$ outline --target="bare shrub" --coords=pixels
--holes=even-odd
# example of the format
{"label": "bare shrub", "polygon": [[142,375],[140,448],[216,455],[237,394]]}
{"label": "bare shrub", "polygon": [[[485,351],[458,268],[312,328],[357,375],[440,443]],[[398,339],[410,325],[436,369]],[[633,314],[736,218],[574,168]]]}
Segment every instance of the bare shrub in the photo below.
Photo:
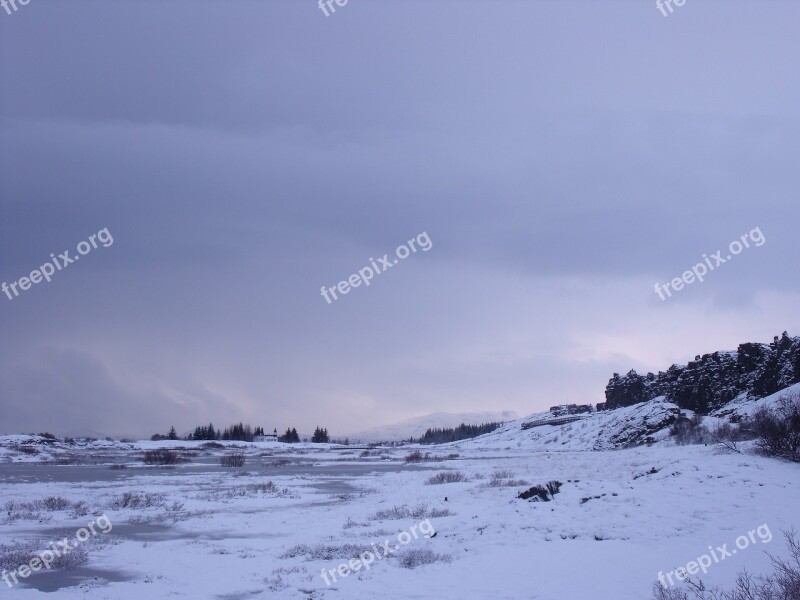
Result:
{"label": "bare shrub", "polygon": [[6,517],[5,522],[9,523],[18,520],[40,520],[42,516],[40,512],[42,506],[36,504],[41,501],[29,502],[20,502],[11,500],[6,502],[4,506],[6,513]]}
{"label": "bare shrub", "polygon": [[147,493],[141,494],[134,492],[126,492],[112,500],[111,506],[115,509],[129,508],[134,509],[161,507],[165,505],[166,501],[166,496],[162,494]]}
{"label": "bare shrub", "polygon": [[83,516],[89,513],[86,502],[80,501],[74,503],[62,497],[56,496],[52,496],[41,499],[30,501],[18,501],[12,500],[5,502],[4,508],[6,515],[5,522],[11,522],[19,520],[38,520],[47,519],[41,511],[51,512],[71,510],[71,516],[76,517]]}
{"label": "bare shrub", "polygon": [[753,432],[741,424],[724,423],[709,431],[708,436],[710,440],[715,444],[718,452],[725,452],[741,454],[740,442],[753,438]]}
{"label": "bare shrub", "polygon": [[52,511],[57,511],[66,510],[74,504],[62,497],[52,496],[51,497],[47,497],[42,500],[42,506],[45,510]]}
{"label": "bare shrub", "polygon": [[436,485],[450,483],[454,483],[467,482],[468,480],[467,476],[463,473],[459,471],[444,471],[446,472],[441,472],[427,480],[426,485]]}
{"label": "bare shrub", "polygon": [[246,486],[248,490],[261,493],[278,493],[278,487],[271,481],[257,483],[249,484]]}
{"label": "bare shrub", "polygon": [[366,523],[361,523],[356,521],[348,516],[347,520],[343,526],[343,529],[349,529],[357,527],[366,527],[370,524]]}
{"label": "bare shrub", "polygon": [[242,498],[255,497],[264,494],[269,494],[281,497],[288,497],[292,495],[288,488],[279,489],[272,481],[265,482],[253,483],[239,486],[235,486],[224,490],[212,492],[204,495],[203,499],[210,501],[228,500]]}
{"label": "bare shrub", "polygon": [[445,554],[439,554],[427,549],[408,549],[397,556],[401,567],[408,569],[412,569],[421,566],[441,562],[446,562],[448,563],[452,561],[452,556]]}
{"label": "bare shrub", "polygon": [[84,517],[89,514],[89,505],[81,500],[72,505],[70,515],[73,519],[77,519],[79,517]]}
{"label": "bare shrub", "polygon": [[446,509],[429,509],[426,504],[420,504],[414,507],[409,507],[408,505],[394,506],[391,508],[378,511],[369,518],[373,520],[399,519],[412,518],[417,519],[442,517],[451,515],[450,511]]}
{"label": "bare shrub", "polygon": [[669,429],[670,435],[674,438],[676,445],[685,445],[706,443],[708,439],[708,430],[702,424],[702,416],[698,414],[694,414],[691,419],[684,417],[680,417]]}
{"label": "bare shrub", "polygon": [[757,451],[766,456],[783,458],[795,462],[800,462],[800,395],[793,394],[781,398],[774,409],[763,407],[756,411],[753,416],[750,424],[755,435]]}
{"label": "bare shrub", "polygon": [[368,547],[364,547],[353,544],[332,545],[320,544],[312,546],[304,544],[299,544],[289,548],[278,557],[282,559],[304,557],[308,560],[328,560],[357,558],[364,552],[371,549]]}
{"label": "bare shrub", "polygon": [[509,479],[515,477],[515,472],[508,470],[498,470],[493,472],[491,477],[498,479]]}
{"label": "bare shrub", "polygon": [[405,463],[418,463],[424,460],[423,454],[418,449],[406,455],[405,460],[404,458]]}
{"label": "bare shrub", "polygon": [[[24,564],[29,564],[32,559],[37,557],[46,548],[41,540],[26,540],[26,541],[9,544],[0,544],[0,570],[14,571]],[[72,570],[85,565],[88,561],[88,551],[85,544],[72,547],[68,552],[54,557],[50,568],[61,570]]]}
{"label": "bare shrub", "polygon": [[513,479],[515,475],[511,470],[500,470],[492,473],[489,482],[485,485],[488,487],[518,487],[528,485],[528,481]]}
{"label": "bare shrub", "polygon": [[289,575],[297,573],[306,573],[306,567],[295,566],[290,568],[281,567],[272,571],[272,577],[265,578],[264,582],[268,590],[274,592],[282,591],[291,586],[290,584],[284,580],[284,575]]}
{"label": "bare shrub", "polygon": [[796,537],[794,531],[784,532],[789,551],[789,558],[785,560],[770,556],[774,572],[757,578],[744,571],[739,573],[733,588],[729,590],[718,588],[707,588],[701,580],[687,579],[682,587],[666,588],[659,583],[654,583],[652,600],[795,600],[800,598],[800,542]]}
{"label": "bare shrub", "polygon": [[154,450],[149,450],[144,452],[143,462],[148,465],[156,465],[160,466],[167,465],[173,465],[179,463],[179,458],[177,453],[166,449],[156,449]]}
{"label": "bare shrub", "polygon": [[256,483],[233,487],[227,490],[223,494],[223,498],[251,497],[266,493],[272,494],[279,493],[279,488],[271,481],[268,482]]}
{"label": "bare shrub", "polygon": [[243,467],[246,461],[245,453],[241,452],[234,452],[223,455],[220,459],[220,464],[224,467],[231,467],[238,468]]}

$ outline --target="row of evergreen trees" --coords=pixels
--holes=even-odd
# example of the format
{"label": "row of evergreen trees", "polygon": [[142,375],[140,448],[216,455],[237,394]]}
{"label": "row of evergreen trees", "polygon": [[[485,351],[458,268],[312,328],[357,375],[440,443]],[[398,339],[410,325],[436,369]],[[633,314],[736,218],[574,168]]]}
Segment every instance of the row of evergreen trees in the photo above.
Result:
{"label": "row of evergreen trees", "polygon": [[[324,428],[316,427],[313,435],[311,441],[315,443],[326,443],[330,442],[330,438],[327,429]],[[295,443],[300,442],[300,438],[295,428],[287,428],[286,432],[282,435],[278,437],[279,441],[287,443]]]}
{"label": "row of evergreen trees", "polygon": [[[240,422],[224,429],[215,429],[212,422],[207,426],[197,426],[194,431],[187,436],[186,440],[223,440],[252,442],[255,436],[265,435],[263,426],[253,428]],[[301,441],[296,428],[287,428],[286,432],[278,437],[278,441],[286,443],[297,443]],[[311,441],[317,443],[330,443],[330,437],[326,428],[317,427],[314,432]],[[173,425],[167,435],[156,434],[150,438],[155,441],[167,439],[175,441],[179,438]]]}
{"label": "row of evergreen trees", "polygon": [[501,426],[503,422],[491,422],[479,425],[472,425],[462,424],[455,428],[438,428],[428,429],[419,440],[420,443],[427,444],[436,444],[456,441],[473,438],[493,431]]}
{"label": "row of evergreen trees", "polygon": [[[193,440],[220,440],[243,441],[252,442],[255,435],[264,435],[264,431],[263,427],[257,427],[253,428],[240,422],[224,429],[224,430],[215,429],[212,422],[207,426],[199,426],[195,428],[194,433],[190,434],[186,439]],[[174,431],[174,427],[170,431],[171,435]],[[168,439],[177,439],[171,437]]]}

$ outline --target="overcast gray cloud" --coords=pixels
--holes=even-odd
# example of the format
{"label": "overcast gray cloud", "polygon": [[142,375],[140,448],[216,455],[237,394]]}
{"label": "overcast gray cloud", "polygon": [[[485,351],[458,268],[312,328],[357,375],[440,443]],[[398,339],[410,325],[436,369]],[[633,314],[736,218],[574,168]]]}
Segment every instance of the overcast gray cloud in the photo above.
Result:
{"label": "overcast gray cloud", "polygon": [[[564,401],[599,402],[612,371],[656,369],[747,340],[767,341],[785,328],[797,335],[800,276],[796,263],[800,147],[797,3],[691,0],[664,19],[652,2],[352,1],[326,18],[312,0],[256,2],[122,2],[34,0],[10,16],[0,11],[0,280],[12,282],[106,226],[115,241],[10,301],[0,294],[0,432],[47,429],[63,433],[149,434],[175,425],[182,432],[209,420],[221,426],[242,418],[269,428],[327,426],[335,436],[427,412],[508,409],[524,414]],[[668,281],[757,226],[768,240],[663,303],[653,292],[654,283]],[[329,306],[319,292],[425,230],[434,245]]]}

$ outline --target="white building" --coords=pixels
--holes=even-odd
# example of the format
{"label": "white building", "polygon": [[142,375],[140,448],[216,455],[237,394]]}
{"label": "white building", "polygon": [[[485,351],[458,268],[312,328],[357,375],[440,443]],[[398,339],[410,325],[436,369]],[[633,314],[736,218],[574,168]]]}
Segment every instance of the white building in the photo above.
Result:
{"label": "white building", "polygon": [[278,438],[277,429],[274,429],[273,434],[258,435],[254,436],[253,441],[256,442],[277,442]]}

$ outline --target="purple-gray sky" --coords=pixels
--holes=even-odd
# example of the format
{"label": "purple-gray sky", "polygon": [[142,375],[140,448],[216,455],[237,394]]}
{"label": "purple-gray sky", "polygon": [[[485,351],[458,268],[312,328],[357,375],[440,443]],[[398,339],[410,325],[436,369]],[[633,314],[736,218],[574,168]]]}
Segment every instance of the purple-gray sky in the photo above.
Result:
{"label": "purple-gray sky", "polygon": [[[115,240],[12,300],[0,294],[0,433],[47,430],[77,434],[148,435],[174,424],[181,433],[209,420],[224,426],[240,419],[271,428],[326,426],[334,436],[428,412],[512,409],[522,415],[562,402],[602,402],[605,384],[613,371],[654,370],[745,341],[768,341],[782,330],[800,334],[800,240],[800,72],[799,3],[774,1],[690,0],[664,18],[653,1],[351,0],[326,18],[313,0],[259,2],[32,0],[10,15],[0,9],[0,281],[12,282],[106,226]],[[331,286],[425,230],[434,245],[328,306],[319,287]],[[652,290],[757,226],[767,239],[663,303]]]}

